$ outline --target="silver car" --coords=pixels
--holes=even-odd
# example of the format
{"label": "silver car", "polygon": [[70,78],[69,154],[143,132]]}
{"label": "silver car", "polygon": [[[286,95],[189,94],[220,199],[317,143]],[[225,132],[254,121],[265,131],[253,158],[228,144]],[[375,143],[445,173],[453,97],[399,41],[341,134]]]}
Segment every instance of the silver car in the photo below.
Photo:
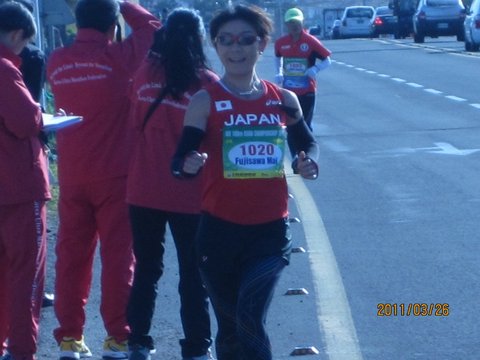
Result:
{"label": "silver car", "polygon": [[426,36],[432,37],[445,36],[457,36],[457,41],[464,41],[464,36],[463,23],[465,19],[465,9],[461,0],[419,0],[418,6],[413,18],[414,42],[419,43],[423,43]]}
{"label": "silver car", "polygon": [[341,19],[340,30],[340,38],[363,37],[370,37],[371,32],[371,28],[370,24],[374,15],[374,8],[371,6],[351,6],[345,8]]}
{"label": "silver car", "polygon": [[465,42],[465,51],[478,51],[480,46],[480,0],[473,0],[464,22]]}

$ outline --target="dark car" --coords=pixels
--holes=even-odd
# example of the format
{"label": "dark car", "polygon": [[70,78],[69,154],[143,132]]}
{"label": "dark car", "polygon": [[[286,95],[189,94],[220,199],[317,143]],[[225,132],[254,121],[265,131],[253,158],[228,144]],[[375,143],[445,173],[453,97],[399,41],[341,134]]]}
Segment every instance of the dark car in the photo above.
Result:
{"label": "dark car", "polygon": [[382,6],[376,8],[371,24],[371,33],[372,37],[378,37],[382,34],[389,34],[396,35],[397,31],[396,32],[397,26],[397,17],[393,14],[393,10],[387,6]]}
{"label": "dark car", "polygon": [[465,19],[466,13],[464,6],[461,0],[420,0],[416,12],[413,17],[414,38],[414,42],[419,43],[423,43],[426,36],[432,37],[445,36],[456,36],[458,41],[464,41],[464,31],[463,24]]}
{"label": "dark car", "polygon": [[322,30],[320,25],[318,25],[310,27],[308,31],[310,35],[312,35],[318,38],[320,38],[322,34]]}

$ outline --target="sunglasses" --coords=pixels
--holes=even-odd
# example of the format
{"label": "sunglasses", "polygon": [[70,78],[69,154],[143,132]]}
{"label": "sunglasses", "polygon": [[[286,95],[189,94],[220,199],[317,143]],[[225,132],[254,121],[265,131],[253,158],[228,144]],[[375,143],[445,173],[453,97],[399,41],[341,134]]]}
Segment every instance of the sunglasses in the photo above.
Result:
{"label": "sunglasses", "polygon": [[218,35],[215,39],[215,43],[220,45],[223,46],[231,46],[235,43],[236,43],[241,46],[249,46],[255,43],[256,42],[262,40],[258,36],[251,34],[242,34],[238,35],[228,34],[220,34],[222,35]]}

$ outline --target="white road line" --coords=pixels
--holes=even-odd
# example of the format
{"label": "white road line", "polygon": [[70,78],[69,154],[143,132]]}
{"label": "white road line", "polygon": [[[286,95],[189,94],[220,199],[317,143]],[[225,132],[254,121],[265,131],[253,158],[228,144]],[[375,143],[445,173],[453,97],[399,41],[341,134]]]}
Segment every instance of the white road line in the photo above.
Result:
{"label": "white road line", "polygon": [[447,95],[449,96],[444,96],[448,99],[460,102],[468,101],[466,99],[462,98],[452,95]]}
{"label": "white road line", "polygon": [[350,68],[353,68],[355,66],[350,64],[346,64],[344,65]]}
{"label": "white road line", "polygon": [[[318,321],[321,327],[320,331],[324,334],[327,354],[329,360],[363,360],[350,308],[334,254],[320,214],[313,199],[300,176],[287,175],[290,189],[297,200],[296,205],[298,209],[306,238],[316,296]],[[284,168],[289,169],[290,165]]]}
{"label": "white road line", "polygon": [[439,95],[443,93],[442,91],[437,90],[429,88],[428,89],[424,89],[424,91],[432,94]]}
{"label": "white road line", "polygon": [[423,88],[423,85],[418,84],[416,83],[410,82],[406,84],[408,85],[415,88]]}
{"label": "white road line", "polygon": [[[353,65],[346,65],[347,67],[354,68],[359,71],[365,72],[369,74],[375,74],[379,77],[385,78],[389,78],[394,81],[400,83],[404,83],[409,86],[415,88],[424,88],[424,86],[420,84],[412,82],[407,82],[407,80],[401,78],[393,77],[387,74],[378,73],[374,71],[364,69],[360,67],[356,67]],[[444,97],[454,101],[460,102],[464,102],[468,100],[466,99],[452,95],[449,95]],[[444,94],[443,92],[435,89],[428,88],[423,91],[436,95]],[[470,104],[471,106],[476,108],[480,108],[480,104]]]}

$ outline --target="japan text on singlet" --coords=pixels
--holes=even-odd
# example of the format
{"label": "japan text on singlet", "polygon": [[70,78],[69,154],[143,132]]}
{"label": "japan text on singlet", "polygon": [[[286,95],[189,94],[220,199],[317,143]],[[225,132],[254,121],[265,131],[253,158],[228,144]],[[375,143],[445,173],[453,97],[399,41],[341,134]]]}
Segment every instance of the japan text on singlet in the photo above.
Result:
{"label": "japan text on singlet", "polygon": [[242,99],[233,95],[218,82],[206,88],[211,98],[211,104],[203,150],[209,155],[205,168],[205,181],[202,202],[202,209],[210,214],[231,222],[242,224],[259,224],[279,219],[287,216],[287,207],[288,195],[283,166],[286,139],[285,128],[285,114],[280,108],[282,97],[279,88],[270,82],[262,81],[264,93],[260,98],[252,100]]}

